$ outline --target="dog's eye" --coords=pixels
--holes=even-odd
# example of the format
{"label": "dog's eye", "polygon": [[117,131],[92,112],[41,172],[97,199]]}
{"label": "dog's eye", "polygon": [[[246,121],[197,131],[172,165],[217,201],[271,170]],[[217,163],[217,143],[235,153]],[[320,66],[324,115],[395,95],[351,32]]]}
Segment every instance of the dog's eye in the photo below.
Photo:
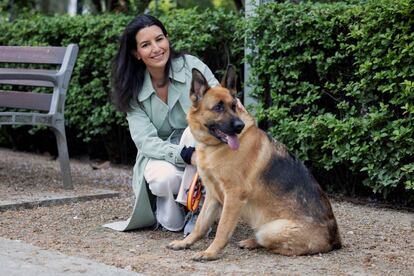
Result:
{"label": "dog's eye", "polygon": [[236,107],[237,107],[236,103],[233,103],[231,107],[232,111],[236,112],[234,111],[236,111]]}
{"label": "dog's eye", "polygon": [[221,113],[222,112],[224,112],[224,104],[223,102],[219,102],[218,104],[213,107],[213,111]]}

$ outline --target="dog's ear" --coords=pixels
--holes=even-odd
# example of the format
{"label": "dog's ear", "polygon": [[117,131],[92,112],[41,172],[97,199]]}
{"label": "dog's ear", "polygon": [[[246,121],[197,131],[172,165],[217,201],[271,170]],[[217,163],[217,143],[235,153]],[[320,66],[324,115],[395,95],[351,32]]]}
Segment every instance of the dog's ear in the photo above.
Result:
{"label": "dog's ear", "polygon": [[192,70],[192,80],[190,94],[190,99],[192,100],[193,104],[194,105],[198,105],[197,104],[202,98],[204,94],[209,88],[208,82],[207,81],[204,76],[198,69],[194,68]]}
{"label": "dog's ear", "polygon": [[229,64],[225,73],[222,80],[221,85],[226,88],[230,91],[233,97],[236,97],[237,89],[236,85],[237,83],[237,76],[235,67],[231,64]]}

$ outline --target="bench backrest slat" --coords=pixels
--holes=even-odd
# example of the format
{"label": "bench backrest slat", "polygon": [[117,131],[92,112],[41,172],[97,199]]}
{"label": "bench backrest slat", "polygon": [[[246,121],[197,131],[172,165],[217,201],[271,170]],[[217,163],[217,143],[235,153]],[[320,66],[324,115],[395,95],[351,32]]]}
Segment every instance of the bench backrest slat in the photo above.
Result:
{"label": "bench backrest slat", "polygon": [[61,64],[63,60],[64,54],[67,48],[63,47],[32,47],[10,46],[0,46],[0,63],[22,63],[45,64]]}
{"label": "bench backrest slat", "polygon": [[[35,80],[19,79],[0,79],[0,84],[18,85],[33,86],[50,87],[54,87],[54,85],[52,82]],[[0,68],[0,74],[6,72],[15,72],[19,73],[23,72],[26,73],[39,73],[52,74],[56,74],[57,70],[32,69],[27,69],[21,68],[23,69],[9,68]]]}
{"label": "bench backrest slat", "polygon": [[51,82],[45,81],[41,81],[23,80],[0,80],[0,84],[19,85],[29,86],[48,87],[54,87],[54,84]]}
{"label": "bench backrest slat", "polygon": [[0,106],[3,107],[17,108],[38,110],[45,111],[49,111],[52,98],[52,94],[38,93],[28,92],[6,91],[0,91]]}

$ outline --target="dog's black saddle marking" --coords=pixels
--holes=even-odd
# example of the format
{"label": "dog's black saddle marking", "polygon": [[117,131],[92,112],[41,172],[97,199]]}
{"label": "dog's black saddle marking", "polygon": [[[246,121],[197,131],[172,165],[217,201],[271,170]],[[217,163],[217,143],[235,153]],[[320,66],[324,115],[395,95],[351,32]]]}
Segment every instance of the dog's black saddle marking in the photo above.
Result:
{"label": "dog's black saddle marking", "polygon": [[263,173],[263,180],[271,186],[272,190],[281,195],[285,194],[289,194],[298,202],[300,207],[309,215],[315,218],[320,218],[327,212],[327,206],[325,206],[323,199],[323,192],[314,178],[310,173],[303,163],[290,153],[287,157],[283,157],[276,155],[273,156],[269,162]]}

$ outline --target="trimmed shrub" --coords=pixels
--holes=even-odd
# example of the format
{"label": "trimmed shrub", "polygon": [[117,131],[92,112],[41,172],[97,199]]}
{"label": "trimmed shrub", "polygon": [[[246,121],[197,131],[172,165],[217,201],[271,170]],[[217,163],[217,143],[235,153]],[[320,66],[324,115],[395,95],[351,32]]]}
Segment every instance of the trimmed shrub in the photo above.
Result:
{"label": "trimmed shrub", "polygon": [[266,121],[272,135],[283,142],[315,170],[329,176],[334,183],[325,182],[351,192],[360,181],[374,192],[385,194],[397,189],[414,190],[414,127],[413,122],[414,104],[414,6],[411,0],[375,0],[356,5],[342,3],[330,4],[318,4],[304,3],[299,5],[270,3],[259,7],[256,16],[248,21],[246,38],[253,51],[248,59],[252,67],[251,84],[260,103],[257,109],[258,120]]}
{"label": "trimmed shrub", "polygon": [[[65,115],[69,133],[73,133],[85,143],[104,145],[105,154],[99,153],[99,155],[113,160],[122,161],[128,160],[125,155],[134,158],[134,153],[128,152],[132,147],[124,148],[126,144],[131,143],[124,114],[116,112],[110,101],[111,82],[110,67],[111,60],[116,51],[118,38],[132,17],[123,15],[102,15],[98,16],[59,16],[55,17],[37,16],[26,19],[20,19],[11,23],[3,22],[0,26],[0,45],[45,45],[58,46],[76,42],[80,48],[78,57],[70,83],[66,105]],[[214,11],[208,10],[201,12],[195,9],[188,10],[176,10],[159,17],[165,24],[172,42],[176,49],[196,55],[206,62],[218,77],[222,69],[231,61],[240,66],[243,42],[239,39],[233,37],[239,16],[235,13],[226,13],[222,10]]]}
{"label": "trimmed shrub", "polygon": [[[336,3],[268,3],[259,7],[255,16],[245,20],[243,15],[221,11],[175,10],[159,16],[170,32],[170,38],[176,48],[198,56],[208,64],[218,78],[229,62],[242,69],[244,40],[253,51],[247,58],[251,66],[250,84],[259,103],[255,110],[258,120],[274,137],[283,142],[311,168],[318,179],[328,191],[340,191],[352,194],[369,191],[387,196],[391,193],[393,198],[404,197],[414,203],[414,125],[414,7],[413,0],[350,0]],[[110,62],[116,50],[117,39],[131,17],[122,15],[101,15],[103,16],[49,17],[35,16],[29,20],[19,19],[12,23],[2,22],[0,45],[65,45],[69,43],[79,43],[80,51],[68,93],[66,116],[69,130],[89,145],[104,145],[103,156],[114,161],[133,162],[135,151],[128,132],[124,115],[116,112],[109,101],[110,83]],[[0,143],[15,140],[14,131],[1,128]]]}

